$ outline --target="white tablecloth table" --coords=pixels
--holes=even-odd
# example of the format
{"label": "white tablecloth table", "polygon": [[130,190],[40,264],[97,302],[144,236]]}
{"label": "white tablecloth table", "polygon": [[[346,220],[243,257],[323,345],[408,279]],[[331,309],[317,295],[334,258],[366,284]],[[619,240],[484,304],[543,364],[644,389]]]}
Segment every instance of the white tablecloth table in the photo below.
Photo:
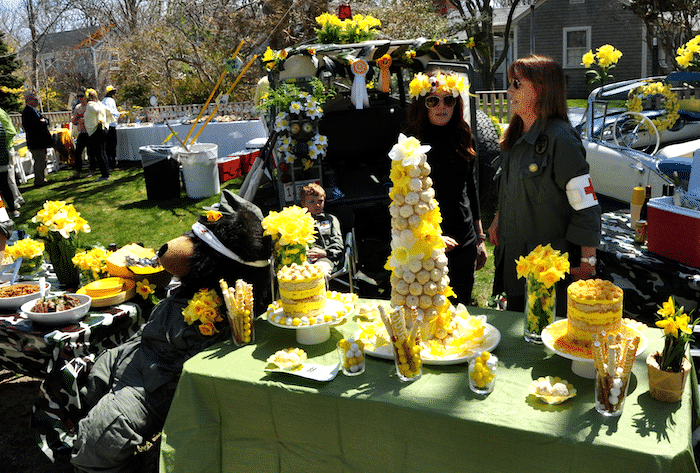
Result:
{"label": "white tablecloth table", "polygon": [[[197,143],[209,143],[218,144],[218,157],[223,157],[245,149],[246,142],[252,139],[268,136],[261,120],[250,120],[246,121],[224,122],[209,122],[197,139]],[[121,125],[117,127],[117,161],[141,161],[139,149],[143,146],[168,144],[166,145],[179,145],[177,139],[173,137],[165,143],[163,142],[171,133],[166,125],[157,125],[146,124],[132,127]],[[170,125],[183,142],[189,132],[191,125]],[[198,133],[202,125],[200,123],[192,133],[190,140]]]}

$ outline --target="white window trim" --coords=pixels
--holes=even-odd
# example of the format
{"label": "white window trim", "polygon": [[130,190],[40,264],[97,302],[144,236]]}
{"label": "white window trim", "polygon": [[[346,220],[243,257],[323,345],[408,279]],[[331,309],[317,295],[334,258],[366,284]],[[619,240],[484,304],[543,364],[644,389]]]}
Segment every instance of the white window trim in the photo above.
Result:
{"label": "white window trim", "polygon": [[563,38],[562,65],[564,69],[578,69],[583,68],[583,65],[571,66],[567,66],[568,62],[568,56],[567,33],[573,31],[586,31],[586,51],[591,51],[591,40],[592,26],[582,26],[580,27],[565,27],[562,32]]}

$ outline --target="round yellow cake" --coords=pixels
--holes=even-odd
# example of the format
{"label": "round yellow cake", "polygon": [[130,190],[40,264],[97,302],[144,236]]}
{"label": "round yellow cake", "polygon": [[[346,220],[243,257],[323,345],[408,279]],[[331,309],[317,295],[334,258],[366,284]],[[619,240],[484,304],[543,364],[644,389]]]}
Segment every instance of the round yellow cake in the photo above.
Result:
{"label": "round yellow cake", "polygon": [[323,268],[319,265],[304,262],[301,266],[295,263],[289,266],[282,267],[277,274],[280,296],[280,302],[285,314],[290,317],[316,317],[325,313],[327,299],[324,272]]}
{"label": "round yellow cake", "polygon": [[616,333],[620,328],[622,323],[623,291],[611,282],[599,279],[581,280],[572,283],[567,290],[567,336],[573,342],[582,345],[590,345],[593,335],[604,331],[608,333]]}

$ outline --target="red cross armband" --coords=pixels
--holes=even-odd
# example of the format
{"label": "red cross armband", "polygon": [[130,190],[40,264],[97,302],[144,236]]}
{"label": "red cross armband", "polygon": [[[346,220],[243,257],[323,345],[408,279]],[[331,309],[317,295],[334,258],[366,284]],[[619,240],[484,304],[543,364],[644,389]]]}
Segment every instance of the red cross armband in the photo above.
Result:
{"label": "red cross armband", "polygon": [[572,208],[577,211],[592,207],[598,204],[597,196],[596,196],[591,179],[590,174],[586,174],[572,178],[566,185],[566,191],[568,200]]}

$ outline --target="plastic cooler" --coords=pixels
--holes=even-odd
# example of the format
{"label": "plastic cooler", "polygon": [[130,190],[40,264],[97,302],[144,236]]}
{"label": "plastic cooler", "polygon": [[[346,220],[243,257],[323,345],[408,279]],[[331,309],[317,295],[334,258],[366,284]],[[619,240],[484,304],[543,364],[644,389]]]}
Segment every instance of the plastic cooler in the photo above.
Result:
{"label": "plastic cooler", "polygon": [[147,196],[148,200],[162,200],[176,198],[180,198],[180,165],[174,155],[175,146],[143,146],[138,149],[141,157],[144,173]]}
{"label": "plastic cooler", "polygon": [[649,251],[693,267],[700,268],[700,211],[690,209],[673,205],[672,197],[660,197],[651,199],[648,204],[647,225],[647,247]]}
{"label": "plastic cooler", "polygon": [[204,143],[200,144],[193,144],[189,146],[188,151],[181,147],[177,148],[176,152],[178,159],[182,165],[184,186],[188,197],[195,199],[205,198],[213,196],[220,192],[220,186],[217,162],[218,158],[218,148],[217,144]]}

